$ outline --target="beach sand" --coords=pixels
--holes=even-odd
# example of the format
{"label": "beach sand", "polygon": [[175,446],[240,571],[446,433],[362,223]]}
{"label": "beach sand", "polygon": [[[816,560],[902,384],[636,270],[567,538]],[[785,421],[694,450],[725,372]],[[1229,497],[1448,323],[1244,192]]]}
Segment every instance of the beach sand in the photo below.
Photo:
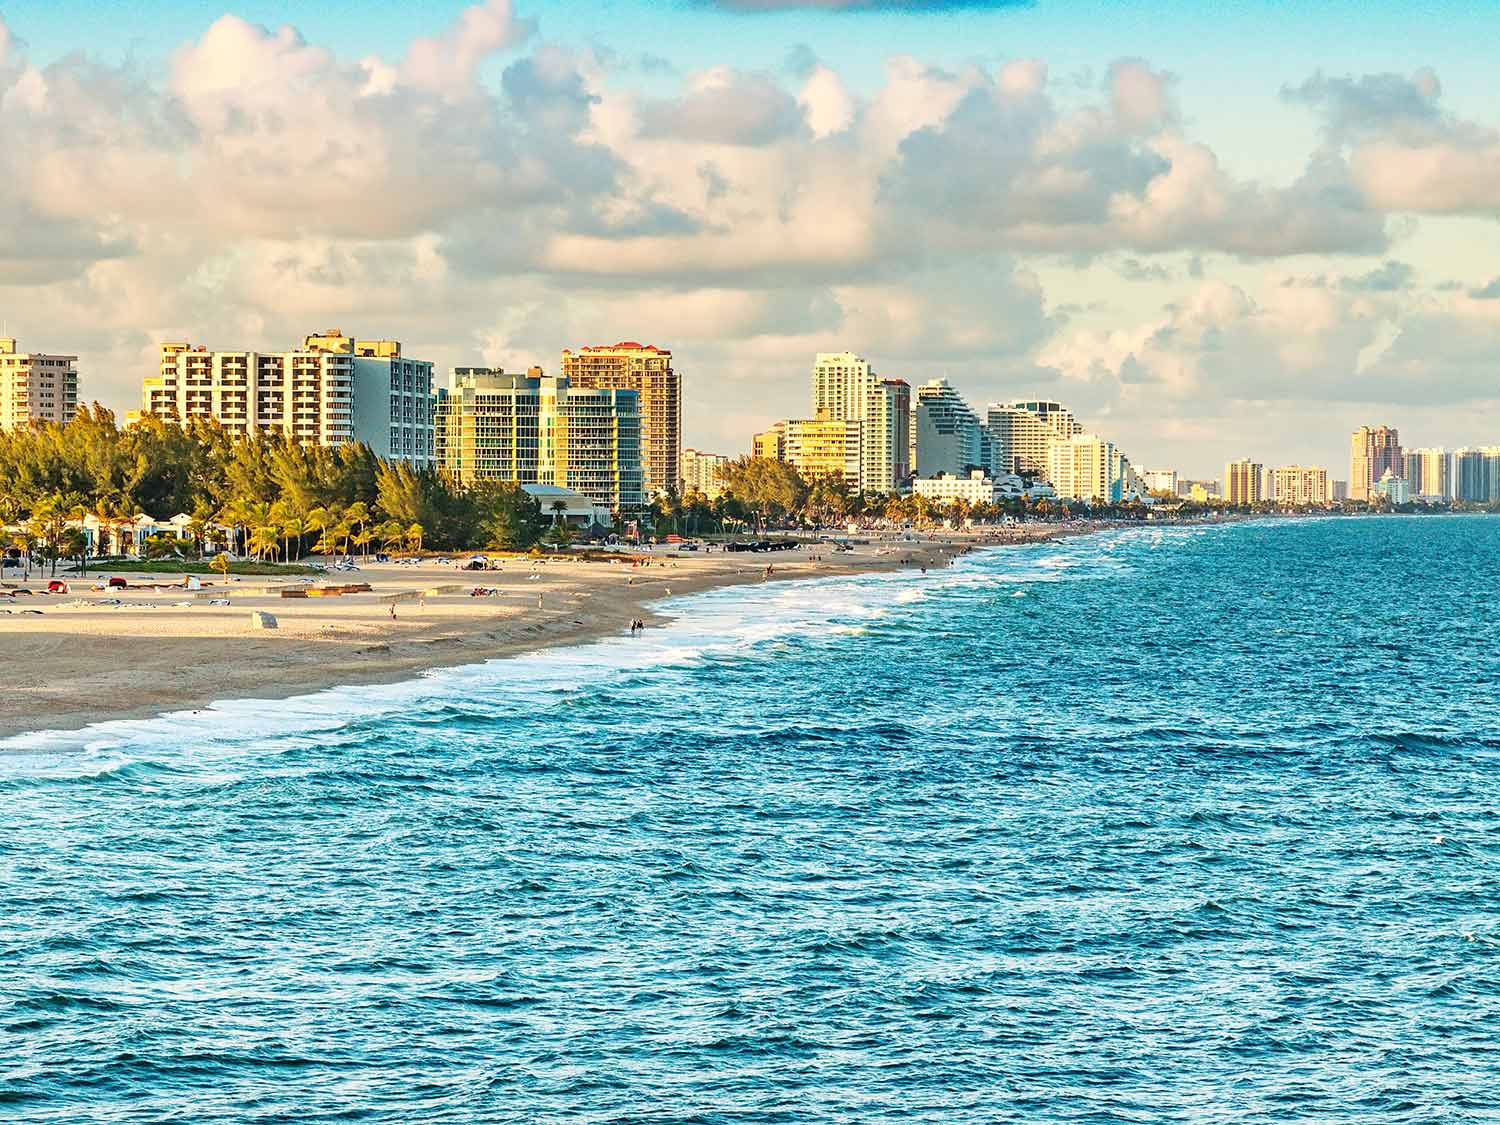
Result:
{"label": "beach sand", "polygon": [[[95,592],[96,572],[83,579],[59,572],[71,584],[69,594],[0,597],[0,652],[5,653],[6,690],[0,692],[0,737],[36,730],[76,729],[96,722],[205,707],[216,700],[283,698],[337,685],[392,682],[431,668],[465,664],[614,635],[626,638],[633,618],[656,624],[647,604],[716,587],[764,581],[768,563],[775,581],[943,565],[970,547],[996,541],[994,537],[951,533],[915,541],[877,537],[845,554],[821,544],[768,555],[680,552],[660,547],[645,567],[617,561],[510,558],[496,571],[464,572],[457,563],[377,564],[315,580],[314,587],[364,581],[373,591],[326,598],[282,598],[281,588],[306,588],[308,581],[286,578],[200,576],[202,591],[138,589],[129,569],[107,570],[128,580],[127,591]],[[1008,534],[1011,541],[1048,539],[1067,532],[1056,525],[1028,525]],[[275,630],[254,627],[253,610],[275,615]],[[141,583],[181,582],[181,575],[140,575]],[[27,587],[45,591],[46,579],[33,574]],[[495,596],[472,597],[474,587],[494,588]]]}

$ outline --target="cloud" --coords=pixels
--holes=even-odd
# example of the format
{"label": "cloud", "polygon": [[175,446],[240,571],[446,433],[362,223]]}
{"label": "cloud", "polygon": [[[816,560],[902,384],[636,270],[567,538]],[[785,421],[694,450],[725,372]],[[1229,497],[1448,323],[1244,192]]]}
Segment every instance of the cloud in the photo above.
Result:
{"label": "cloud", "polygon": [[515,19],[511,0],[486,0],[463,9],[450,27],[440,36],[417,38],[410,45],[402,65],[402,75],[411,85],[438,90],[447,90],[464,87],[472,80],[478,67],[488,56],[519,43],[530,37],[534,30],[534,23]]}
{"label": "cloud", "polygon": [[1440,105],[1442,86],[1435,72],[1425,68],[1409,76],[1387,74],[1334,78],[1317,74],[1299,86],[1282,90],[1287,100],[1309,106],[1322,116],[1327,149],[1347,159],[1350,181],[1371,207],[1386,212],[1495,215],[1500,212],[1500,130],[1456,117]]}
{"label": "cloud", "polygon": [[1145,263],[1136,258],[1128,257],[1114,264],[1115,271],[1125,280],[1135,282],[1162,282],[1172,280],[1172,273],[1160,263]]}
{"label": "cloud", "polygon": [[882,197],[895,213],[897,232],[924,218],[945,247],[981,244],[1055,252],[1219,250],[1247,258],[1330,251],[1368,252],[1383,249],[1387,240],[1383,215],[1367,207],[1335,157],[1314,159],[1300,178],[1284,188],[1237,180],[1224,171],[1216,152],[1181,133],[1170,94],[1171,79],[1132,60],[1113,66],[1105,82],[1108,104],[1064,111],[1047,94],[1041,75],[1008,67],[993,78],[982,73],[967,76],[955,108],[902,139],[897,163],[882,178]]}
{"label": "cloud", "polygon": [[1500,278],[1496,278],[1482,286],[1476,287],[1468,290],[1468,296],[1474,300],[1500,300]]}
{"label": "cloud", "polygon": [[718,67],[692,75],[687,92],[682,97],[648,102],[641,110],[642,135],[649,138],[668,138],[700,144],[762,146],[793,135],[802,125],[802,115],[794,98],[769,75],[736,71],[729,67]]}
{"label": "cloud", "polygon": [[1272,286],[1259,296],[1222,281],[1208,281],[1155,317],[1131,327],[1080,331],[1044,346],[1038,360],[1074,383],[1113,382],[1124,399],[1145,395],[1140,401],[1268,401],[1452,404],[1495,397],[1493,357],[1500,345],[1500,311],[1463,295],[1442,299],[1377,288]]}

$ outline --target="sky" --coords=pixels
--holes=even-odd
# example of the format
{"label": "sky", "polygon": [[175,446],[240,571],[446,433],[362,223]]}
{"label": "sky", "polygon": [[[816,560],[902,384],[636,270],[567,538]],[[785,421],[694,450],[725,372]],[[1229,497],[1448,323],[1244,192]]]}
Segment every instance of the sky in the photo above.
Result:
{"label": "sky", "polygon": [[161,339],[278,351],[323,328],[402,340],[408,353],[437,363],[557,367],[562,348],[634,339],[671,347],[684,381],[686,445],[737,455],[771,420],[807,415],[813,354],[852,349],[891,379],[949,378],[975,406],[1022,395],[1058,398],[1140,465],[1217,478],[1226,460],[1319,464],[1346,476],[1349,431],[1362,423],[1398,425],[1406,445],[1500,444],[1500,114],[1490,49],[1500,3],[1153,3],[963,0],[494,0],[375,6],[346,0],[98,0],[86,5],[0,0],[0,266],[0,330],[26,349],[79,354],[82,394],[122,413],[136,406]]}

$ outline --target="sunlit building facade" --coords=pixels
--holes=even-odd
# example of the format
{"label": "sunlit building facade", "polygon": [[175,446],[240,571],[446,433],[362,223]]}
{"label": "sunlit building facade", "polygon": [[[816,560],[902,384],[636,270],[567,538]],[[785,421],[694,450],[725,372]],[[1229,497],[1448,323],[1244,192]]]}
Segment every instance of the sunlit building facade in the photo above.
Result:
{"label": "sunlit building facade", "polygon": [[22,352],[18,351],[16,338],[0,338],[0,430],[16,431],[25,429],[33,422],[68,423],[75,416],[78,403],[78,383],[77,356]]}
{"label": "sunlit building facade", "polygon": [[335,330],[305,337],[301,348],[286,352],[214,351],[182,341],[161,344],[158,375],[143,380],[141,412],[180,422],[195,418],[213,419],[236,434],[280,433],[301,444],[332,445],[365,442],[377,456],[426,466],[433,460],[432,363],[404,356],[398,340],[356,340]]}
{"label": "sunlit building facade", "polygon": [[562,351],[562,374],[574,389],[632,390],[638,393],[645,482],[648,494],[680,488],[681,440],[681,377],[674,367],[671,350],[628,340],[612,345]]}
{"label": "sunlit building facade", "polygon": [[521,375],[494,368],[455,368],[449,387],[439,391],[435,413],[435,446],[438,465],[465,487],[484,480],[547,485],[580,493],[601,508],[623,516],[638,513],[646,504],[641,453],[642,443],[638,393],[627,389],[576,388],[563,376],[546,376],[536,367]]}

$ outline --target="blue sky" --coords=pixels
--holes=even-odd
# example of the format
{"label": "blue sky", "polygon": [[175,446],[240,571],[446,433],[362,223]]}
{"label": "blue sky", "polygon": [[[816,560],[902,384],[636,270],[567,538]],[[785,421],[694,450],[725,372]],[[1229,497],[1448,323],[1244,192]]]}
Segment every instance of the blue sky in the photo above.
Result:
{"label": "blue sky", "polygon": [[688,443],[738,452],[755,426],[802,410],[811,350],[851,347],[913,382],[946,374],[977,402],[1044,389],[1066,399],[1138,461],[1208,475],[1230,456],[1339,464],[1346,430],[1361,421],[1395,421],[1423,444],[1500,441],[1500,393],[1485,358],[1500,346],[1500,302],[1482,296],[1500,268],[1500,130],[1491,48],[1500,2],[1411,4],[965,3],[947,11],[827,10],[828,0],[773,13],[732,9],[776,0],[426,3],[182,0],[78,5],[0,0],[0,132],[27,140],[34,159],[1,168],[0,217],[24,235],[0,281],[11,330],[44,346],[80,352],[98,398],[125,410],[160,334],[252,347],[333,323],[402,338],[439,362],[552,362],[558,349],[619,333],[674,344],[689,382]]}

